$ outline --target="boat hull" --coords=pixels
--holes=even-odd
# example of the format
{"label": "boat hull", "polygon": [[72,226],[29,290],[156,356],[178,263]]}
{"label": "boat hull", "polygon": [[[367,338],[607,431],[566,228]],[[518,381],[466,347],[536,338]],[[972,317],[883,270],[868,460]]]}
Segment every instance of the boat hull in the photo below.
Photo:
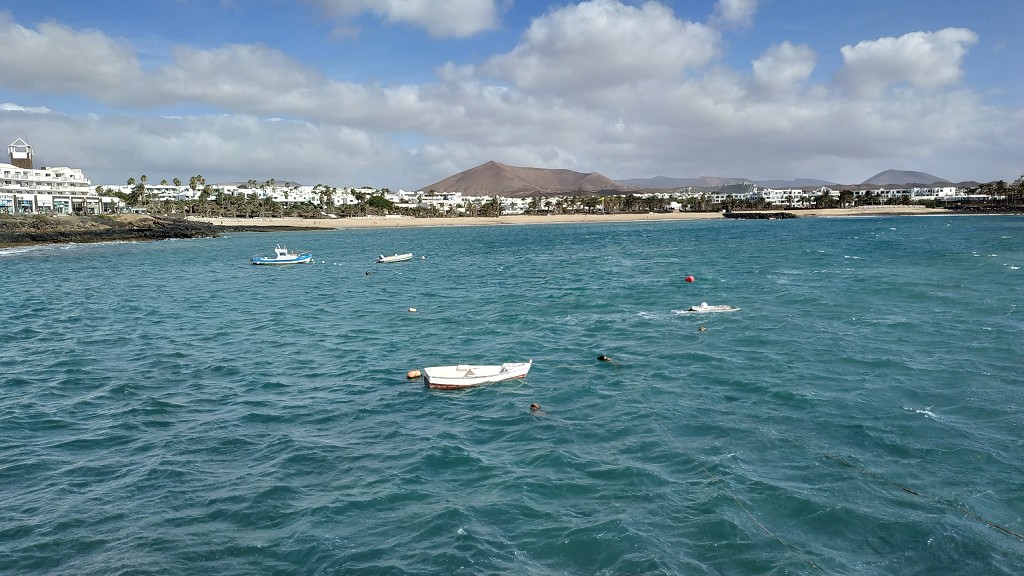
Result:
{"label": "boat hull", "polygon": [[250,260],[253,265],[279,265],[302,264],[310,263],[312,259],[312,254],[308,253],[299,255],[293,258],[274,258],[254,257]]}
{"label": "boat hull", "polygon": [[404,254],[395,254],[391,256],[384,256],[382,255],[378,258],[377,263],[390,263],[407,261],[412,259],[413,255],[412,253],[408,253]]}
{"label": "boat hull", "polygon": [[432,389],[451,390],[477,387],[481,385],[513,379],[525,378],[532,365],[532,361],[518,363],[507,363],[499,365],[466,365],[426,367],[421,370],[425,385]]}
{"label": "boat hull", "polygon": [[692,306],[684,312],[691,313],[704,313],[727,312],[736,311],[740,309],[729,305],[710,305],[703,301],[701,304]]}

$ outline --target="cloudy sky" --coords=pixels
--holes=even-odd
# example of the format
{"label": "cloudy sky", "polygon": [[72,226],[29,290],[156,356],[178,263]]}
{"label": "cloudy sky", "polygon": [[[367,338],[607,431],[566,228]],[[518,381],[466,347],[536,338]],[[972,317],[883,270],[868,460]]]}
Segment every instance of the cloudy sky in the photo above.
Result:
{"label": "cloudy sky", "polygon": [[887,169],[924,171],[951,181],[1015,179],[1024,172],[1024,5],[1020,0],[860,0],[853,2],[802,0],[525,1],[521,0],[33,0],[0,8],[0,145],[22,138],[34,147],[36,165],[81,167],[94,184],[118,184],[145,173],[151,182],[202,175],[210,182],[289,180],[301,183],[417,189],[490,160],[518,166],[598,172],[613,179],[716,176],[774,179],[815,178],[853,185]]}

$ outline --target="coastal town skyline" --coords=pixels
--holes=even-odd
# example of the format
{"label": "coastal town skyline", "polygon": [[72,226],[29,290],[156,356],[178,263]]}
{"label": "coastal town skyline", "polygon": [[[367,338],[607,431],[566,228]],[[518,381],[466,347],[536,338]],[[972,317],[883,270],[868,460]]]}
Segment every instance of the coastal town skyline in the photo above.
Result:
{"label": "coastal town skyline", "polygon": [[953,182],[1012,180],[1020,176],[1024,127],[1024,50],[1014,25],[1024,13],[1020,3],[998,0],[979,8],[913,0],[895,4],[872,0],[853,6],[794,5],[746,0],[639,2],[600,0],[562,5],[471,0],[419,12],[413,4],[394,1],[344,3],[317,0],[287,5],[271,2],[197,4],[165,1],[148,3],[131,12],[98,2],[63,3],[41,0],[0,10],[0,37],[7,47],[0,57],[0,115],[12,138],[23,137],[38,151],[37,164],[81,167],[95,184],[114,184],[146,173],[151,183],[202,174],[208,182],[284,180],[413,190],[493,159],[510,165],[599,173],[613,180],[716,177],[780,181],[805,178],[852,185],[886,169],[922,171]]}

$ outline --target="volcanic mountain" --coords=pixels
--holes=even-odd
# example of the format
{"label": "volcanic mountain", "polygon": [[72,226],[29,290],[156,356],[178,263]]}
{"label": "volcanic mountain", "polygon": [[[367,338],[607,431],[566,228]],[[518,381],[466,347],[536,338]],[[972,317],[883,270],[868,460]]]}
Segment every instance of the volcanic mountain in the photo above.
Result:
{"label": "volcanic mountain", "polygon": [[875,175],[862,183],[862,185],[909,185],[916,184],[920,185],[949,184],[947,180],[922,172],[895,170],[890,169]]}
{"label": "volcanic mountain", "polygon": [[598,173],[581,173],[563,169],[552,169],[513,167],[493,161],[489,161],[479,166],[451,176],[421,189],[436,192],[460,192],[464,195],[477,196],[527,197],[534,196],[596,193],[605,190],[623,192],[630,189]]}

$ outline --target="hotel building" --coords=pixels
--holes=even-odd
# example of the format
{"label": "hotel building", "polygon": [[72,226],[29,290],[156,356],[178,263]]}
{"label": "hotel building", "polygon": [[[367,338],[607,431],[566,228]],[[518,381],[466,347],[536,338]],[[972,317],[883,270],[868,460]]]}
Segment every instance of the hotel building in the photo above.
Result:
{"label": "hotel building", "polygon": [[98,214],[119,212],[123,207],[123,202],[118,198],[100,195],[91,188],[91,183],[84,175],[81,169],[65,167],[46,167],[34,168],[32,146],[19,138],[8,146],[9,163],[0,163],[0,214]]}

